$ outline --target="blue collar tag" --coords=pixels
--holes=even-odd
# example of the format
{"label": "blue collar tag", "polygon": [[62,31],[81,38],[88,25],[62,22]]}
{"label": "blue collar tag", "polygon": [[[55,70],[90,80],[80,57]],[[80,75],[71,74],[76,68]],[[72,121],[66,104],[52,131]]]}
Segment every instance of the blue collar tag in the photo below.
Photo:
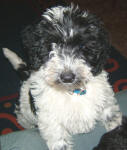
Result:
{"label": "blue collar tag", "polygon": [[85,95],[86,93],[86,89],[84,90],[80,89],[77,89],[73,90],[73,94],[74,93],[78,95]]}

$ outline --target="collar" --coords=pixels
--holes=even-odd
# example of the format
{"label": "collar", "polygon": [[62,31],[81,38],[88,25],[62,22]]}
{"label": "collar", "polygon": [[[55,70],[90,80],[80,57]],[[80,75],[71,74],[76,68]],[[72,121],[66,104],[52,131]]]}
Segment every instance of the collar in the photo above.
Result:
{"label": "collar", "polygon": [[86,89],[76,89],[72,91],[74,92],[72,93],[79,95],[85,95],[86,93]]}

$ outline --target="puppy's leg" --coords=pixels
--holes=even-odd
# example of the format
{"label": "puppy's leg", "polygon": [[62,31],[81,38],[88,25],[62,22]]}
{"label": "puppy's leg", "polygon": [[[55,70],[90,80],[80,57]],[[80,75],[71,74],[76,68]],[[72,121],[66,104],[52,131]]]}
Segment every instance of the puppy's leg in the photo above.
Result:
{"label": "puppy's leg", "polygon": [[113,129],[122,124],[122,113],[121,113],[118,105],[117,104],[113,104],[115,105],[112,105],[104,109],[102,116],[101,115],[102,121],[107,131],[109,131]]}
{"label": "puppy's leg", "polygon": [[45,121],[45,123],[41,121],[38,125],[40,132],[41,136],[46,140],[49,150],[71,150],[72,148],[71,138],[67,131],[62,127],[55,122],[54,123],[51,119],[50,123],[50,125],[48,121],[47,124]]}
{"label": "puppy's leg", "polygon": [[[18,123],[23,127],[26,129],[34,128],[35,126],[35,124],[33,124],[23,116],[25,115],[20,112],[21,111],[15,110],[16,115]],[[26,113],[26,115],[27,115],[27,114]]]}

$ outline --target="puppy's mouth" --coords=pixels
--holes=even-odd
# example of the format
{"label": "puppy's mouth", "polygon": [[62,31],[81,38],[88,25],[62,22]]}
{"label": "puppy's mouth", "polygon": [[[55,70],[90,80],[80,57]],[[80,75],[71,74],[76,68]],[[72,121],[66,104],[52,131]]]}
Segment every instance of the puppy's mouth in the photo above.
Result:
{"label": "puppy's mouth", "polygon": [[85,86],[80,83],[82,82],[72,83],[65,83],[67,84],[63,83],[59,82],[59,84],[57,81],[58,89],[64,91],[65,91],[71,95],[75,94],[76,95],[85,95],[86,93],[86,87]]}

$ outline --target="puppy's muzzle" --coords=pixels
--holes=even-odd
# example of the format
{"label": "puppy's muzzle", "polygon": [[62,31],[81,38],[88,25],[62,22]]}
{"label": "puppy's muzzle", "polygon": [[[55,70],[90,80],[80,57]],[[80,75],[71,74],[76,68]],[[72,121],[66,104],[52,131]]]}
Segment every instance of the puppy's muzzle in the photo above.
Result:
{"label": "puppy's muzzle", "polygon": [[62,72],[60,76],[60,78],[61,82],[66,83],[73,83],[75,80],[76,75],[72,72],[70,71],[66,71],[68,72]]}

